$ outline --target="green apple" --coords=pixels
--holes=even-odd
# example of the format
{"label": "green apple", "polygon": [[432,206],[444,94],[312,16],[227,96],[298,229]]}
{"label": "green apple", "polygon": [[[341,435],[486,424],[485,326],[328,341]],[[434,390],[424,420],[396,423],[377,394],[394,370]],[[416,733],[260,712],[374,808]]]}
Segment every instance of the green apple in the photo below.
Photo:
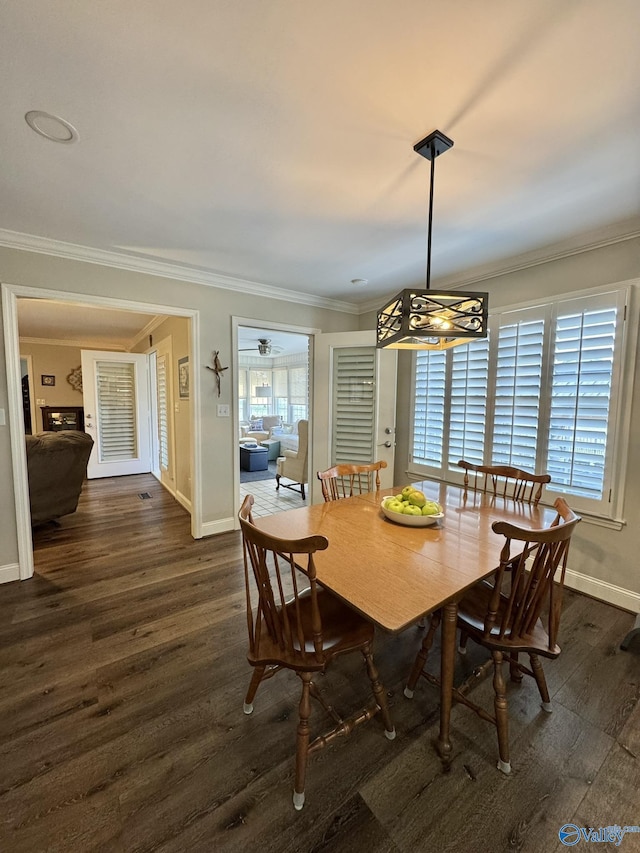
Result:
{"label": "green apple", "polygon": [[442,512],[442,507],[438,502],[432,501],[426,501],[425,505],[423,506],[421,511],[422,515],[431,515],[438,514]]}
{"label": "green apple", "polygon": [[401,502],[405,499],[404,498],[401,492],[394,497],[399,501]]}
{"label": "green apple", "polygon": [[403,514],[414,516],[421,516],[422,512],[420,508],[411,504],[407,504],[403,510]]}
{"label": "green apple", "polygon": [[402,494],[403,498],[408,499],[409,495],[414,491],[414,487],[410,485],[406,485],[402,490]]}
{"label": "green apple", "polygon": [[390,511],[398,513],[403,513],[403,504],[399,501],[393,500],[386,504],[385,503],[385,508]]}
{"label": "green apple", "polygon": [[409,503],[416,506],[421,508],[425,506],[427,502],[427,500],[423,492],[415,490],[409,494]]}

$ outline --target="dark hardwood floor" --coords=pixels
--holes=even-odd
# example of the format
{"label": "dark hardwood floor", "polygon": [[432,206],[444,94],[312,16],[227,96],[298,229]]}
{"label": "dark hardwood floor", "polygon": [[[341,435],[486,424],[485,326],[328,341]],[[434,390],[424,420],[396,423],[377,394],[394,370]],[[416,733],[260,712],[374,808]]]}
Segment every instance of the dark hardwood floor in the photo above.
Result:
{"label": "dark hardwood floor", "polygon": [[[559,660],[545,665],[555,713],[542,713],[534,682],[509,686],[513,774],[507,778],[496,770],[496,731],[461,706],[453,712],[454,761],[450,772],[444,773],[430,743],[437,731],[437,695],[422,681],[411,702],[401,692],[422,633],[416,627],[397,637],[377,636],[376,658],[399,736],[387,742],[378,718],[310,759],[306,806],[298,814],[291,803],[298,680],[285,671],[261,686],[252,718],[241,713],[249,677],[240,540],[237,532],[193,542],[187,514],[150,476],[136,476],[87,483],[77,513],[35,532],[36,578],[0,587],[0,852],[70,851],[115,853],[284,852],[501,851],[564,851],[557,832],[567,822],[590,827],[640,824],[640,641],[622,653],[617,646],[633,623],[632,615],[574,593],[566,593]],[[348,712],[369,689],[359,660],[343,659],[319,683],[337,706]],[[473,696],[492,701],[491,679],[475,687]],[[617,850],[640,850],[640,835],[627,835]],[[481,659],[471,645],[459,668],[469,670]],[[321,711],[313,707],[312,722],[321,722]]]}

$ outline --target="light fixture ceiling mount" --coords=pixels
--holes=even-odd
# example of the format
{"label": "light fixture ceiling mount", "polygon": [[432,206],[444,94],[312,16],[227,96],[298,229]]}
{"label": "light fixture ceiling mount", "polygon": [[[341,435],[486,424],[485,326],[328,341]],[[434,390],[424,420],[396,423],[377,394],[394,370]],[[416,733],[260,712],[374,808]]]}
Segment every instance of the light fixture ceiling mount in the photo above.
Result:
{"label": "light fixture ceiling mount", "polygon": [[414,151],[431,161],[427,251],[426,289],[406,289],[395,296],[377,314],[377,347],[401,349],[445,349],[467,342],[472,338],[487,338],[488,293],[435,290],[431,290],[431,252],[435,159],[454,145],[453,141],[440,131],[435,130],[414,146]]}
{"label": "light fixture ceiling mount", "polygon": [[60,117],[40,110],[33,110],[25,113],[25,120],[32,130],[50,141],[67,144],[75,142],[78,138],[78,132],[71,124]]}

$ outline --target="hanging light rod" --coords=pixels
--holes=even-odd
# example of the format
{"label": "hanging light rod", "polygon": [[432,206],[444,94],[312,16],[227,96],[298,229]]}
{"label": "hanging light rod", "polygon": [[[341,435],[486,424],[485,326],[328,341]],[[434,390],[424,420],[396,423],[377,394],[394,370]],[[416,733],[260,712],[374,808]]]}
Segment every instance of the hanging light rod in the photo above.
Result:
{"label": "hanging light rod", "polygon": [[377,313],[377,347],[401,349],[445,349],[467,342],[472,338],[487,338],[488,294],[456,291],[431,290],[431,255],[435,160],[441,154],[453,147],[453,141],[439,130],[435,130],[414,146],[414,151],[431,161],[427,245],[426,290],[406,289],[399,293]]}

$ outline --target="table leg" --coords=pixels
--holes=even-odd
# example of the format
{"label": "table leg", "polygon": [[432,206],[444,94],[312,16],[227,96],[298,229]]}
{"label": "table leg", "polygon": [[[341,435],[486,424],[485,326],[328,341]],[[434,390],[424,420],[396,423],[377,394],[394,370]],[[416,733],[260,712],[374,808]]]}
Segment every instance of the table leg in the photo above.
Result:
{"label": "table leg", "polygon": [[452,748],[450,737],[450,720],[452,704],[452,693],[455,662],[457,612],[457,602],[452,601],[443,606],[442,617],[441,650],[441,666],[440,729],[436,747],[445,767],[450,767]]}

